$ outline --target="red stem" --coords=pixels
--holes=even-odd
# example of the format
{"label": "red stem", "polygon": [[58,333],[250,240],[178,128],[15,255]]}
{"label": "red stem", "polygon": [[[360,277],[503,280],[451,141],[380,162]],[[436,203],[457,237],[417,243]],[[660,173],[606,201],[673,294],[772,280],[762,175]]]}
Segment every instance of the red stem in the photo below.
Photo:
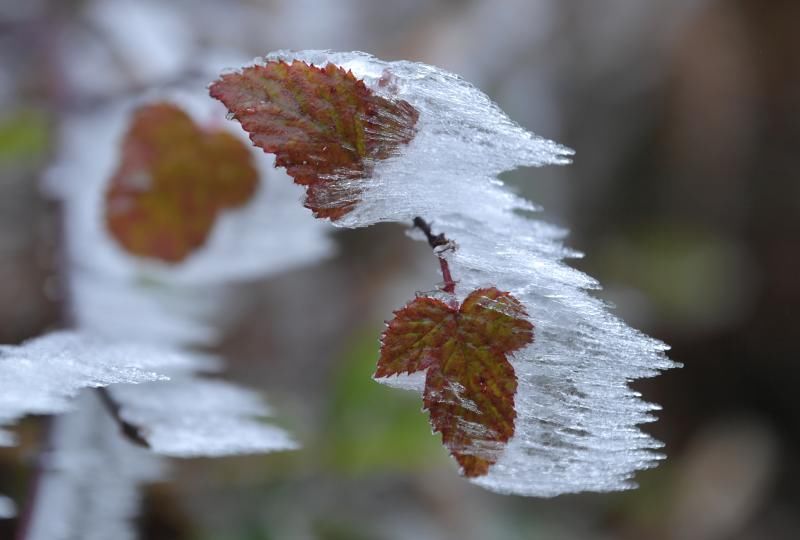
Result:
{"label": "red stem", "polygon": [[413,221],[414,226],[419,229],[424,233],[431,248],[433,248],[439,260],[444,283],[443,291],[454,295],[456,283],[452,277],[450,270],[448,261],[435,250],[440,247],[452,247],[452,245],[446,238],[443,233],[434,235],[429,224],[425,220],[420,217],[415,217]]}
{"label": "red stem", "polygon": [[443,276],[444,284],[443,290],[451,294],[455,294],[455,288],[456,284],[451,275],[448,262],[445,258],[439,257],[440,266],[441,270]]}

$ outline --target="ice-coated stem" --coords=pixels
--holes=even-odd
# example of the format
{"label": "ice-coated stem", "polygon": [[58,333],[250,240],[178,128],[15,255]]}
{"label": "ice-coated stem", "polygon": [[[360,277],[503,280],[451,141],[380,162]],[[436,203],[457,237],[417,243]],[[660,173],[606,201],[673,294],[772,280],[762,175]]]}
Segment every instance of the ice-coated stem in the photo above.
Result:
{"label": "ice-coated stem", "polygon": [[137,445],[149,449],[150,445],[144,436],[142,428],[122,418],[120,404],[116,401],[107,388],[98,388],[97,391],[102,402],[112,419],[118,424],[120,431],[128,440]]}
{"label": "ice-coated stem", "polygon": [[425,235],[430,246],[434,251],[438,257],[443,278],[444,285],[442,289],[447,293],[454,294],[456,284],[452,277],[448,262],[440,253],[442,252],[436,249],[452,247],[453,244],[441,233],[437,235],[433,234],[430,226],[422,217],[415,217],[413,220],[414,227],[419,228]]}

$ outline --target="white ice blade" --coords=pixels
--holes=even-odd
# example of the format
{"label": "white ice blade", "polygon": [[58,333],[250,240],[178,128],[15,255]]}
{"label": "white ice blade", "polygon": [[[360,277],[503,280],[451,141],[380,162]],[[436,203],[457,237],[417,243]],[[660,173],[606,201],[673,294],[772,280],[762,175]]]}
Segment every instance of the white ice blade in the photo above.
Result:
{"label": "white ice blade", "polygon": [[[51,333],[16,346],[0,346],[0,426],[7,425],[28,414],[54,414],[69,410],[71,401],[82,389],[102,387],[114,384],[135,384],[168,379],[166,372],[197,369],[208,364],[207,357],[189,352],[152,345],[104,340],[77,332],[64,331]],[[13,439],[5,432],[0,431],[0,444],[9,444]]]}

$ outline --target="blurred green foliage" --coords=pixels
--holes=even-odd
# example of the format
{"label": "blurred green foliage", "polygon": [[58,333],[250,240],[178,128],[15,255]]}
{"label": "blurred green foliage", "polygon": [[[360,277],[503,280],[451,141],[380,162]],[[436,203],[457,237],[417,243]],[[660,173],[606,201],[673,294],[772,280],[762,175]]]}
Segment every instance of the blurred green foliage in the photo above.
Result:
{"label": "blurred green foliage", "polygon": [[363,529],[363,524],[355,523],[347,524],[325,519],[327,520],[318,520],[314,527],[314,534],[316,539],[321,540],[375,540],[374,535],[367,535],[364,531],[359,529],[359,527]]}
{"label": "blurred green foliage", "polygon": [[340,368],[336,373],[329,411],[326,440],[328,444],[330,464],[333,469],[352,474],[366,473],[376,469],[415,470],[429,466],[441,466],[447,457],[439,438],[433,435],[426,415],[421,412],[421,397],[414,393],[382,386],[372,379],[379,352],[379,344],[376,337],[381,332],[372,329],[358,333],[351,341],[352,346],[343,355]]}
{"label": "blurred green foliage", "polygon": [[47,116],[43,111],[27,108],[20,108],[0,116],[0,165],[4,165],[10,162],[23,161],[35,159],[42,155],[48,147],[49,141],[49,129]]}
{"label": "blurred green foliage", "polygon": [[739,246],[712,232],[673,223],[660,223],[656,222],[624,237],[619,237],[605,243],[593,258],[599,274],[603,276],[607,284],[620,283],[641,291],[651,304],[657,308],[659,319],[683,327],[694,328],[729,322],[730,317],[739,311],[749,294],[746,275],[748,266]]}

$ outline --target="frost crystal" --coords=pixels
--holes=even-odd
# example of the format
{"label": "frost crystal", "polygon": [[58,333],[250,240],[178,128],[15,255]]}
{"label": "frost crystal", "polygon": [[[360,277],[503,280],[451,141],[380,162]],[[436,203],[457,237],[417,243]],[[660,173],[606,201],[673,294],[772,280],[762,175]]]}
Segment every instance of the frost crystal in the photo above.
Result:
{"label": "frost crystal", "polygon": [[[140,383],[167,379],[165,371],[205,365],[206,360],[198,355],[157,346],[132,343],[109,342],[73,332],[58,332],[29,341],[19,346],[0,346],[0,426],[10,424],[26,414],[51,414],[66,411],[70,406],[70,402],[82,389],[102,387],[122,383]],[[0,437],[0,444],[13,442],[10,437]]]}
{"label": "frost crystal", "polygon": [[[363,53],[299,52],[280,51],[267,56],[264,61],[299,60],[319,66],[333,63],[351,71],[377,94],[407,101],[420,112],[416,135],[400,155],[376,163],[371,177],[359,181],[363,201],[335,225],[360,228],[381,221],[408,223],[420,215],[459,247],[447,255],[458,286],[459,301],[471,290],[494,286],[520,299],[536,328],[535,342],[510,357],[518,379],[516,433],[488,474],[472,481],[496,492],[540,496],[583,491],[611,491],[631,488],[634,471],[653,466],[661,456],[652,450],[661,445],[643,432],[636,425],[655,420],[651,413],[658,407],[645,402],[627,386],[630,380],[651,376],[676,365],[665,356],[667,346],[636,331],[608,312],[606,305],[586,292],[600,287],[594,279],[564,264],[563,258],[581,256],[561,243],[566,231],[521,214],[537,208],[504,187],[497,174],[518,167],[568,163],[572,150],[534,135],[509,119],[487,96],[457,76],[427,65],[409,62],[384,62]],[[409,377],[389,378],[380,381],[409,387]]]}

